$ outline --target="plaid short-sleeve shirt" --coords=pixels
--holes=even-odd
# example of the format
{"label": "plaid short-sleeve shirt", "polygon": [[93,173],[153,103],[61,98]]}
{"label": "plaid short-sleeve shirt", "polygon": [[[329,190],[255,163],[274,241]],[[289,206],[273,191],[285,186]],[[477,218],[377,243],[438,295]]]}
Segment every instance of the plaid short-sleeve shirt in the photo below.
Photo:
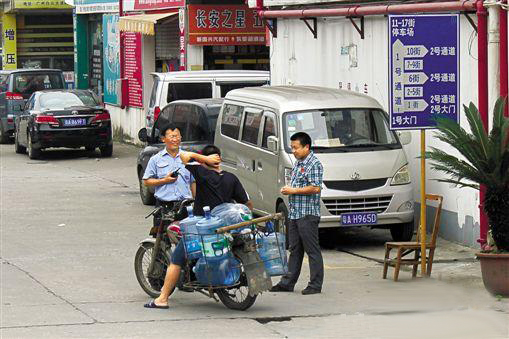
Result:
{"label": "plaid short-sleeve shirt", "polygon": [[[302,188],[308,186],[314,186],[321,187],[323,180],[323,167],[320,161],[316,157],[312,151],[304,160],[302,160],[297,162],[292,169],[291,180],[291,187],[296,188]],[[307,215],[320,216],[320,201],[321,193],[310,195],[301,195],[297,194],[289,195],[290,210],[289,214],[289,218],[294,220],[299,219]]]}

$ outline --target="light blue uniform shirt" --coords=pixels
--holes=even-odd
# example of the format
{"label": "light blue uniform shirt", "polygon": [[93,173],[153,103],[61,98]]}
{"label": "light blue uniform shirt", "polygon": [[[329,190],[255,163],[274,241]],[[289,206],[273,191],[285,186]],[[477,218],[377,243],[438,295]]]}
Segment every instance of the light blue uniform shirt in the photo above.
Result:
{"label": "light blue uniform shirt", "polygon": [[167,201],[178,201],[192,198],[192,193],[189,185],[194,182],[194,178],[191,174],[185,167],[180,158],[180,150],[174,159],[167,151],[165,147],[163,150],[152,156],[149,161],[143,177],[144,180],[152,178],[161,179],[180,168],[178,178],[176,182],[158,186],[155,186],[155,196],[158,200]]}

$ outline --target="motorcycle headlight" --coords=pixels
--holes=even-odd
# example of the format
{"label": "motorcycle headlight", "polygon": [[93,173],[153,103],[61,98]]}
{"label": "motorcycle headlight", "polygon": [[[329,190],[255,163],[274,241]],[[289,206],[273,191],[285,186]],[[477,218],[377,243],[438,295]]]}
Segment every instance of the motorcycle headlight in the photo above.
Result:
{"label": "motorcycle headlight", "polygon": [[408,184],[411,182],[410,179],[410,174],[408,164],[399,169],[393,177],[391,183],[391,185],[399,185]]}

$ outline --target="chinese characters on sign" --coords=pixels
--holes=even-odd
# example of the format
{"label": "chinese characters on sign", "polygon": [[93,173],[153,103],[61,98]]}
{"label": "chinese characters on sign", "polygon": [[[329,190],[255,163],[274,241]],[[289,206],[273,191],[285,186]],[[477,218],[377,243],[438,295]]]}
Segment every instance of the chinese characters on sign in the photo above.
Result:
{"label": "chinese characters on sign", "polygon": [[265,28],[255,9],[250,9],[244,5],[188,5],[189,21],[189,43],[196,45],[265,45],[266,41]]}
{"label": "chinese characters on sign", "polygon": [[133,107],[143,107],[143,93],[142,70],[142,44],[141,33],[128,32],[124,32],[125,54],[125,67],[124,65],[125,72],[124,77],[128,79],[128,101],[127,105]]}
{"label": "chinese characters on sign", "polygon": [[185,71],[187,67],[186,62],[186,43],[185,38],[186,40],[185,23],[185,9],[180,7],[179,12],[179,70],[181,71]]}
{"label": "chinese characters on sign", "polygon": [[[458,122],[459,114],[459,42],[458,15],[430,15],[398,16],[389,16],[390,53],[389,57],[390,67],[389,71],[390,87],[390,117],[391,129],[416,129],[433,128],[436,124],[432,117],[437,115],[446,116]],[[428,33],[432,31],[440,32],[439,36]]]}
{"label": "chinese characters on sign", "polygon": [[14,0],[14,8],[19,9],[57,9],[68,9],[72,8],[70,5],[66,4],[64,0]]}

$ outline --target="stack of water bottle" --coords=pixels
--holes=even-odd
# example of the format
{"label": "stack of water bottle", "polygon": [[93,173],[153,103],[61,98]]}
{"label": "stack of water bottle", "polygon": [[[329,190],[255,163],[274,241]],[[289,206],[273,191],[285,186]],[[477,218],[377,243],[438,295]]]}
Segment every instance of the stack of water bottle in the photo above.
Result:
{"label": "stack of water bottle", "polygon": [[[180,227],[184,235],[184,243],[188,260],[197,260],[193,270],[199,283],[203,285],[226,286],[235,284],[240,276],[240,263],[231,253],[228,239],[222,234],[216,234],[215,230],[221,227],[238,223],[252,219],[251,211],[245,205],[239,204],[225,203],[218,206],[211,211],[209,207],[204,206],[204,217],[193,215],[192,208],[188,207],[188,217],[180,222]],[[261,258],[269,275],[281,275],[286,273],[287,266],[284,235],[273,232],[257,237],[258,251]],[[242,232],[242,229],[232,231],[232,233]]]}
{"label": "stack of water bottle", "polygon": [[274,231],[273,223],[270,221],[266,223],[266,231],[264,234],[260,234],[257,238],[257,242],[259,255],[264,264],[267,273],[271,276],[277,276],[286,274],[288,271],[286,251],[285,235]]}

